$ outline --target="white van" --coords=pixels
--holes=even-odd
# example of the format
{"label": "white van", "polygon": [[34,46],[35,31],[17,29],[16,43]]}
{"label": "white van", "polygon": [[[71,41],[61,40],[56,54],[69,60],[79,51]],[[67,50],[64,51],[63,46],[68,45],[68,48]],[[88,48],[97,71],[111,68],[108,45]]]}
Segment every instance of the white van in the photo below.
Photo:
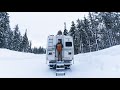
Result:
{"label": "white van", "polygon": [[58,54],[56,49],[56,45],[58,42],[58,40],[62,40],[61,41],[63,45],[62,54],[62,59],[64,63],[66,69],[67,68],[71,66],[74,59],[74,51],[73,38],[70,36],[61,35],[57,35],[53,36],[55,35],[50,35],[49,37],[48,35],[47,41],[46,56],[47,61],[49,61],[49,64],[50,68],[54,68],[56,65],[56,63],[58,59]]}

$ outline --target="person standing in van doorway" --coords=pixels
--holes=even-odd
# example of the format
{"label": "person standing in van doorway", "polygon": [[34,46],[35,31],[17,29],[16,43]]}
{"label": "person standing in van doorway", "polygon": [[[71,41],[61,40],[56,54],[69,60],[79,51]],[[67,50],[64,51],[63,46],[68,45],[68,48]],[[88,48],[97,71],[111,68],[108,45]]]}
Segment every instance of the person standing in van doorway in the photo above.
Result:
{"label": "person standing in van doorway", "polygon": [[59,39],[57,45],[56,43],[56,47],[58,54],[58,61],[60,61],[61,60],[62,62],[62,50],[63,46],[61,41]]}

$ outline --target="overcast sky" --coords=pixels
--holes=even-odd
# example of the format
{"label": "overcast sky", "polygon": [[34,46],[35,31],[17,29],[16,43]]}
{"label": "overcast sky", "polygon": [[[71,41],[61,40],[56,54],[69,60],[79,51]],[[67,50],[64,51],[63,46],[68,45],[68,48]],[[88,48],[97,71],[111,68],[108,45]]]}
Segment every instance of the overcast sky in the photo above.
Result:
{"label": "overcast sky", "polygon": [[87,12],[8,12],[10,17],[9,20],[10,18],[10,25],[12,30],[15,26],[17,24],[19,25],[19,29],[22,35],[24,34],[26,29],[27,29],[27,34],[30,41],[31,39],[32,43],[32,47],[35,46],[37,47],[42,46],[45,48],[46,46],[47,40],[47,36],[51,34],[52,34],[56,35],[58,31],[58,30],[62,30],[63,32],[64,28],[64,22],[66,22],[66,26],[68,30],[69,30],[71,26],[71,22],[74,21],[75,21],[75,24],[78,18],[81,19],[89,13]]}

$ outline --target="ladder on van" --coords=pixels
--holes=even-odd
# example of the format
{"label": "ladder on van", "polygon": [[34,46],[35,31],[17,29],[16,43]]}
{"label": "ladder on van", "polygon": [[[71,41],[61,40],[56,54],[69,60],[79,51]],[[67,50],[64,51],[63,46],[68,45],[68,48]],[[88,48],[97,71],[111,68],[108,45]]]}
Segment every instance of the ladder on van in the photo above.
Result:
{"label": "ladder on van", "polygon": [[61,75],[65,75],[65,71],[64,73],[65,69],[65,66],[64,61],[56,61],[56,76]]}

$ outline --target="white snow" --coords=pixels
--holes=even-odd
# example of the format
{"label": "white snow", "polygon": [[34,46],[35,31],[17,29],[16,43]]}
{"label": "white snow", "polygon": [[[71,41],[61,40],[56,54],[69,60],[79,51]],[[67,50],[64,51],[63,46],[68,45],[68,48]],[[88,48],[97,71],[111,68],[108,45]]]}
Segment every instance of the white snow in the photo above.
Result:
{"label": "white snow", "polygon": [[74,63],[71,67],[71,70],[66,70],[65,72],[65,76],[56,76],[55,70],[53,70],[49,69],[48,64],[46,64],[46,56],[45,54],[39,55],[27,53],[18,52],[14,51],[12,51],[5,49],[0,49],[0,78],[119,78],[120,76],[120,45],[118,45],[110,48],[94,52],[83,54],[75,55],[74,58]]}

